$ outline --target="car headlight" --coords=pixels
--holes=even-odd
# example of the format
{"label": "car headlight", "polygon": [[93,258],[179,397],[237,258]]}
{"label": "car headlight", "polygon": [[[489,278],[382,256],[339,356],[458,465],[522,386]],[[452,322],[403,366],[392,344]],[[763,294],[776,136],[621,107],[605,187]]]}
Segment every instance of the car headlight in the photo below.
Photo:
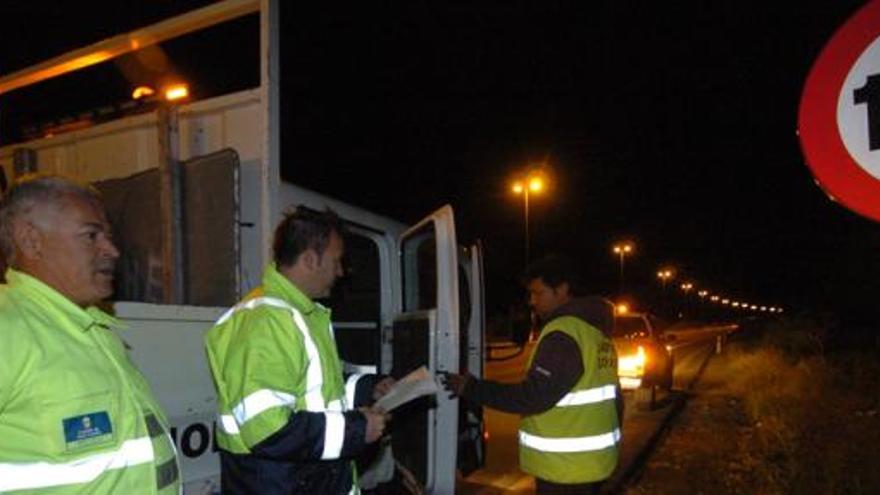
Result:
{"label": "car headlight", "polygon": [[639,377],[643,376],[647,359],[647,355],[643,346],[638,346],[635,354],[627,355],[619,357],[618,362],[618,375],[622,377]]}

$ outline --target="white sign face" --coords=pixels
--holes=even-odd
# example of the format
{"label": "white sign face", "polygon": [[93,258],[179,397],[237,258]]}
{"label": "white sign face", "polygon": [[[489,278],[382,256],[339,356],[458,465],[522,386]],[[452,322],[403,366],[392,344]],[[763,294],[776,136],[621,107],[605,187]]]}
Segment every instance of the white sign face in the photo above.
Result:
{"label": "white sign face", "polygon": [[[848,152],[860,167],[875,178],[880,179],[880,147],[872,149],[870,120],[880,121],[880,38],[877,38],[864,50],[850,70],[840,91],[837,104],[837,123],[841,138]],[[875,134],[880,130],[880,125],[876,124]],[[874,142],[880,141],[880,136],[874,136]]]}
{"label": "white sign face", "polygon": [[854,14],[834,35],[823,49],[813,66],[805,83],[798,115],[798,132],[806,162],[820,186],[830,197],[851,210],[876,221],[880,221],[880,0],[872,0]]}

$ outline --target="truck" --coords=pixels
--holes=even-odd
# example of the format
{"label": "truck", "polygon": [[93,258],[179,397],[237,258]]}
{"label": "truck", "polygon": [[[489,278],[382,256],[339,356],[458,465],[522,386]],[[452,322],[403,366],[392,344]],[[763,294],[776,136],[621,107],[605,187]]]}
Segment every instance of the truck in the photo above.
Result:
{"label": "truck", "polygon": [[[281,179],[278,0],[225,0],[84,47],[0,77],[0,96],[38,84],[184,35],[247,16],[258,16],[260,39],[260,80],[258,86],[195,101],[158,99],[131,112],[50,129],[9,145],[0,137],[0,190],[5,189],[20,175],[33,172],[62,174],[92,183],[101,191],[120,252],[111,311],[129,327],[121,335],[169,416],[181,464],[185,494],[217,493],[219,489],[219,458],[215,443],[216,399],[203,349],[202,337],[223,312],[256,285],[269,258],[272,229],[290,205],[334,210],[348,226],[346,249],[349,269],[326,304],[333,309],[333,326],[341,358],[352,368],[400,376],[424,364],[433,372],[469,372],[482,377],[484,358],[483,338],[485,322],[482,254],[479,243],[462,247],[457,240],[453,207],[445,205],[412,226]],[[481,465],[485,445],[481,413],[466,410],[458,400],[441,394],[412,403],[404,413],[396,414],[390,444],[396,466],[426,493],[454,494],[457,472],[467,473]],[[3,109],[27,113],[27,108]]]}

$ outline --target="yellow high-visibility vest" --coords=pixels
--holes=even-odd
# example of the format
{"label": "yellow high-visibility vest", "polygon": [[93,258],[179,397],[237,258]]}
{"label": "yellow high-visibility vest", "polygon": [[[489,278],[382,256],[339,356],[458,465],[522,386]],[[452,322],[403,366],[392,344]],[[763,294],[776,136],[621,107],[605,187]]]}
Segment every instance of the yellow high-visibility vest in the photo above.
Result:
{"label": "yellow high-visibility vest", "polygon": [[112,328],[121,326],[119,321],[96,308],[82,309],[43,282],[10,268],[6,273],[7,285],[0,285],[0,450],[0,492],[55,494],[79,493],[102,494],[178,494],[180,487],[179,470],[167,420],[144,378],[129,359],[123,344]]}
{"label": "yellow high-visibility vest", "polygon": [[615,401],[618,390],[616,354],[611,340],[594,327],[574,316],[562,316],[549,321],[542,331],[538,344],[549,334],[557,331],[566,334],[576,342],[582,356],[584,372],[573,388],[553,407],[545,412],[523,417],[519,434],[521,468],[529,474],[551,482],[572,484],[600,481],[609,477],[618,463],[618,446],[621,436]]}

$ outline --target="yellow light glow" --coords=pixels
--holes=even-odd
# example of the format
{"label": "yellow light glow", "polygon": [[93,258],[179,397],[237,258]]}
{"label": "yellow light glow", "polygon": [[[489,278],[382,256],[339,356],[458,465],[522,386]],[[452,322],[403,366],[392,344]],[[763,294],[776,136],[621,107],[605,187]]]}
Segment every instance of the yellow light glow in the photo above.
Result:
{"label": "yellow light glow", "polygon": [[731,306],[735,307],[739,307],[740,303],[735,301],[731,303]]}
{"label": "yellow light glow", "polygon": [[184,84],[175,84],[165,88],[165,99],[168,101],[174,101],[186,98],[189,96],[188,86]]}
{"label": "yellow light glow", "polygon": [[628,313],[629,312],[629,308],[628,304],[624,303],[621,303],[616,306],[616,313],[619,315],[623,315]]}
{"label": "yellow light glow", "polygon": [[523,193],[524,190],[523,185],[521,182],[518,181],[513,184],[511,189],[514,193],[519,194]]}
{"label": "yellow light glow", "polygon": [[640,378],[643,376],[647,360],[647,356],[643,346],[638,346],[637,350],[635,354],[622,356],[618,359],[618,375],[622,377],[631,377]]}
{"label": "yellow light glow", "polygon": [[712,295],[710,298],[711,301],[716,302],[719,300],[719,296],[715,295]]}
{"label": "yellow light glow", "polygon": [[139,86],[133,90],[132,94],[132,98],[135,100],[154,95],[155,93],[154,89],[148,86]]}
{"label": "yellow light glow", "polygon": [[723,305],[727,305],[730,304],[730,300],[728,299],[722,299],[721,302]]}
{"label": "yellow light glow", "polygon": [[622,255],[631,253],[634,249],[634,245],[628,241],[624,243],[620,243],[613,245],[613,252],[616,254],[620,254]]}
{"label": "yellow light glow", "polygon": [[533,177],[529,179],[529,189],[533,192],[539,192],[543,189],[544,185],[543,180],[539,177]]}

